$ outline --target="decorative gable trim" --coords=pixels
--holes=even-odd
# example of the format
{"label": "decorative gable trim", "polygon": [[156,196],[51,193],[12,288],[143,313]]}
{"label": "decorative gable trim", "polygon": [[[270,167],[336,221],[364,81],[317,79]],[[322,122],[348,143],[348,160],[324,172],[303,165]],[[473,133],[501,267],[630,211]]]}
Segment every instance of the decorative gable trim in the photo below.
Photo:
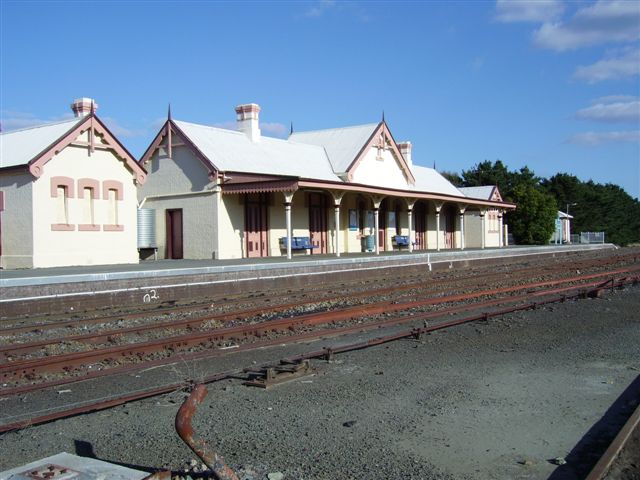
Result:
{"label": "decorative gable trim", "polygon": [[489,198],[489,200],[494,201],[501,202],[503,201],[501,195],[497,186],[494,186],[494,187]]}
{"label": "decorative gable trim", "polygon": [[96,134],[100,135],[104,142],[100,147],[107,147],[123,160],[134,176],[137,184],[143,184],[146,179],[146,171],[137,163],[133,157],[119,141],[115,137],[95,114],[90,114],[84,118],[84,120],[73,126],[70,130],[42,152],[31,160],[27,165],[30,172],[34,177],[39,178],[42,174],[44,165],[49,162],[52,158],[73,142],[85,131],[89,132],[89,150],[92,154],[96,148],[95,141]]}
{"label": "decorative gable trim", "polygon": [[168,119],[158,133],[143,155],[139,163],[142,166],[146,165],[151,159],[156,150],[161,146],[164,139],[167,138],[167,146],[169,153],[169,157],[172,157],[172,148],[176,145],[173,141],[173,134],[177,135],[183,143],[181,145],[187,146],[200,161],[208,172],[208,178],[212,181],[216,180],[219,170],[179,127],[170,119]]}
{"label": "decorative gable trim", "polygon": [[381,135],[385,148],[388,143],[391,150],[400,166],[407,181],[411,185],[415,185],[415,179],[406,161],[400,151],[398,146],[393,137],[384,119],[378,125],[367,141],[360,150],[346,171],[347,175],[347,181],[353,182],[353,174],[358,166],[372,146],[374,146]]}

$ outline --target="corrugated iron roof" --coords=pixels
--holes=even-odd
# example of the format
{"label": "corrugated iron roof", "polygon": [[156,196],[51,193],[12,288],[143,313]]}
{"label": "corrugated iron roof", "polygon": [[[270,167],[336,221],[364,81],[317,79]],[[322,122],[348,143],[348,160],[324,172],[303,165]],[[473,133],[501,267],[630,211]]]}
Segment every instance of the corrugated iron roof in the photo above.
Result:
{"label": "corrugated iron roof", "polygon": [[459,187],[458,190],[463,193],[464,196],[471,198],[485,200],[491,200],[491,196],[495,186],[491,185],[486,186],[464,187]]}
{"label": "corrugated iron roof", "polygon": [[77,124],[84,120],[84,118],[74,118],[69,120],[36,126],[23,129],[4,132],[0,133],[0,168],[18,166],[27,164],[47,148],[58,140],[66,133],[72,129]]}
{"label": "corrugated iron roof", "polygon": [[438,172],[435,169],[421,166],[413,165],[412,170],[416,181],[415,186],[415,190],[423,192],[436,193],[464,197],[465,195]]}
{"label": "corrugated iron roof", "polygon": [[367,124],[363,125],[303,132],[294,132],[289,138],[289,142],[305,143],[324,147],[326,151],[334,171],[337,173],[342,173],[346,171],[379,124]]}
{"label": "corrugated iron roof", "polygon": [[253,142],[242,132],[173,120],[175,124],[195,145],[219,171],[231,171],[277,175],[333,181],[341,181],[333,171],[325,151],[322,147],[262,136],[259,142]]}

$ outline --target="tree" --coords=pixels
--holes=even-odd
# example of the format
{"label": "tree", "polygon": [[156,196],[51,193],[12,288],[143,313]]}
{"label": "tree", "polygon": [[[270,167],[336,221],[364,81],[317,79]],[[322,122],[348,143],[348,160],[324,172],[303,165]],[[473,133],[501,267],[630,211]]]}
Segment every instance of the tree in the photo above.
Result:
{"label": "tree", "polygon": [[509,224],[512,232],[517,243],[530,244],[545,244],[549,242],[555,228],[555,220],[557,216],[557,211],[555,199],[550,195],[543,192],[531,184],[524,182],[515,187],[512,193],[513,202],[517,204],[517,210],[509,214]]}
{"label": "tree", "polygon": [[461,176],[456,172],[455,172],[441,171],[443,172],[439,172],[442,176],[455,186],[457,187],[463,185],[463,180]]}
{"label": "tree", "polygon": [[629,195],[619,186],[611,184],[597,184],[592,181],[582,182],[577,177],[564,173],[560,173],[543,181],[542,188],[555,197],[558,209],[566,211],[567,205],[573,205],[570,212],[573,217],[572,228],[573,232],[604,231],[607,241],[622,245],[640,241],[640,202]]}

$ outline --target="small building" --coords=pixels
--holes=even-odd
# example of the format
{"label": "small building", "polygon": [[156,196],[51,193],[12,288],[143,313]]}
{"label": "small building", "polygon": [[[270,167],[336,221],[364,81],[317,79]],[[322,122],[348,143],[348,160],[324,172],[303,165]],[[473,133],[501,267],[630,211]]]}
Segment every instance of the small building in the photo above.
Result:
{"label": "small building", "polygon": [[133,157],[95,114],[97,106],[92,99],[80,98],[70,105],[76,117],[69,120],[12,131],[0,133],[0,267],[5,268],[23,268],[102,264],[137,263],[137,186],[144,183],[146,174]]}
{"label": "small building", "polygon": [[465,238],[481,238],[479,227],[472,224],[477,233],[467,231],[465,212],[474,209],[501,212],[516,207],[499,199],[467,197],[436,171],[412,163],[410,142],[397,143],[385,121],[363,125],[307,132],[292,132],[287,140],[261,136],[259,120],[260,107],[256,103],[236,107],[238,131],[174,120],[170,115],[139,162],[148,172],[148,181],[138,189],[140,204],[155,211],[157,242],[162,257],[199,259],[286,256],[297,254],[335,254],[369,251],[376,253],[402,248],[413,250],[465,248]]}
{"label": "small building", "polygon": [[[470,248],[500,247],[506,245],[507,229],[503,221],[504,208],[486,207],[481,207],[473,209],[467,209],[465,212],[465,223],[468,227],[465,233],[465,243]],[[501,195],[497,186],[490,185],[488,186],[464,187],[457,187],[464,195],[470,198],[499,202],[503,201]]]}
{"label": "small building", "polygon": [[571,221],[574,217],[562,211],[557,211],[557,217],[555,221],[555,228],[549,243],[562,244],[571,244]]}

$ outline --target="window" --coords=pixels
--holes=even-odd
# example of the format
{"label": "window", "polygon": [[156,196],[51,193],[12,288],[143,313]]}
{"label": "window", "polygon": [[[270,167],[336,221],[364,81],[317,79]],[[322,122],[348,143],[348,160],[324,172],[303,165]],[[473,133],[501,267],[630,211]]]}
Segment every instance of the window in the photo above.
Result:
{"label": "window", "polygon": [[53,203],[53,220],[51,227],[51,231],[71,231],[75,230],[75,225],[69,223],[69,199],[74,197],[74,180],[68,177],[51,177],[51,195]]}
{"label": "window", "polygon": [[95,221],[95,201],[98,197],[98,188],[99,182],[92,179],[85,178],[78,180],[78,195],[81,205],[82,223],[77,226],[80,231],[100,231],[100,226]]}
{"label": "window", "polygon": [[107,208],[107,223],[103,225],[103,231],[124,231],[124,226],[119,223],[119,204],[123,199],[123,186],[121,182],[110,180],[103,182],[103,199],[106,200]]}

